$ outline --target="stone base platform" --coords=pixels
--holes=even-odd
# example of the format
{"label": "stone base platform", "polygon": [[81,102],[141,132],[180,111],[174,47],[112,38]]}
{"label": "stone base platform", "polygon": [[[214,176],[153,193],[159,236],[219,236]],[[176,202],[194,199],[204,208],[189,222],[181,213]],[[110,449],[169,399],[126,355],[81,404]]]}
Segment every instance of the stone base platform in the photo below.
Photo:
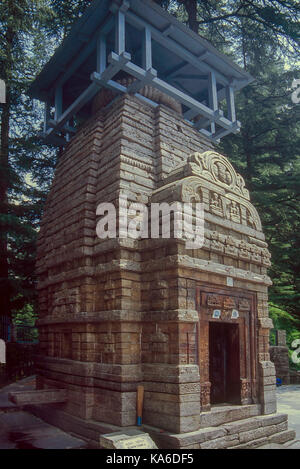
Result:
{"label": "stone base platform", "polygon": [[22,406],[35,403],[39,404],[62,403],[67,401],[67,391],[63,389],[48,389],[44,390],[40,390],[20,391],[10,392],[8,395],[9,400],[19,406]]}
{"label": "stone base platform", "polygon": [[[148,433],[160,449],[254,449],[264,445],[273,444],[282,444],[295,439],[295,432],[288,429],[288,418],[286,414],[274,414],[265,416],[259,415],[259,405],[250,405],[248,406],[225,406],[213,408],[212,412],[202,413],[202,426],[206,422],[210,425],[193,432],[181,434],[174,434],[146,425],[139,427],[126,427],[126,429],[138,429]],[[91,448],[99,448],[99,439],[101,434],[111,433],[119,431],[124,431],[124,427],[120,427],[90,420],[79,419],[64,412],[56,405],[49,405],[45,406],[28,406],[28,410],[47,422],[57,426],[63,430],[88,441]],[[239,414],[239,420],[236,419]]]}
{"label": "stone base platform", "polygon": [[197,431],[178,435],[167,433],[161,433],[156,429],[146,426],[144,428],[150,435],[156,443],[160,449],[254,449],[264,445],[273,443],[282,444],[295,439],[295,432],[292,430],[288,430],[288,417],[284,414],[272,414],[274,415],[252,417],[212,427],[203,428]]}
{"label": "stone base platform", "polygon": [[261,415],[262,413],[260,404],[244,405],[243,406],[237,405],[228,405],[224,404],[226,405],[212,406],[211,411],[207,412],[202,412],[200,415],[200,428],[203,428],[219,426],[223,424],[228,423]]}

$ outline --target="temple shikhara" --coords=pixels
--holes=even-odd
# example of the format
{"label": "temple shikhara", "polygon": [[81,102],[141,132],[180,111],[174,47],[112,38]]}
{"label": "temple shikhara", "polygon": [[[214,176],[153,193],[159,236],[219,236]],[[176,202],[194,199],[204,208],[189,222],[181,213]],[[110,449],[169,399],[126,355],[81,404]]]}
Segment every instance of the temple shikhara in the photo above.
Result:
{"label": "temple shikhara", "polygon": [[[100,435],[133,429],[137,423],[136,398],[138,385],[144,388],[142,426],[137,428],[149,434],[159,448],[246,448],[292,440],[295,432],[288,430],[287,416],[276,413],[275,369],[269,354],[269,331],[273,326],[268,314],[268,296],[270,256],[259,217],[243,180],[227,157],[219,153],[215,145],[227,134],[239,131],[241,125],[235,115],[234,94],[252,81],[251,76],[150,0],[111,1],[94,0],[31,86],[30,96],[45,102],[44,142],[63,147],[46,204],[38,244],[37,273],[38,277],[40,352],[38,359],[38,391],[42,397],[32,410],[44,419],[99,445]],[[205,238],[202,248],[187,250],[184,238],[133,239],[129,238],[99,239],[96,234],[97,206],[104,201],[117,205],[123,192],[131,203],[198,202],[204,204]]]}

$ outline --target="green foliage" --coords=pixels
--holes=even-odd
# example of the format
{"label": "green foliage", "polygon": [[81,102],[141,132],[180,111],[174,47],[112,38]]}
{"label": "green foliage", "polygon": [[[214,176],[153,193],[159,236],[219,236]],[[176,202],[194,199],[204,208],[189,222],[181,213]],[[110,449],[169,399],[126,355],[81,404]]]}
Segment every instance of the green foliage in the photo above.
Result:
{"label": "green foliage", "polygon": [[298,369],[300,370],[300,364],[294,364],[292,360],[291,361],[291,356],[294,350],[291,346],[294,340],[300,339],[300,332],[299,328],[300,324],[300,321],[294,317],[286,311],[277,306],[270,302],[269,312],[270,316],[273,321],[274,327],[270,334],[270,345],[276,345],[275,336],[275,329],[280,330],[285,330],[287,338],[287,345],[289,349],[290,364],[291,368]]}
{"label": "green foliage", "polygon": [[37,316],[32,305],[27,303],[21,310],[14,314],[13,320],[13,324],[15,333],[15,338],[18,343],[33,344],[38,342],[38,330],[35,326],[36,320],[37,320]]}
{"label": "green foliage", "polygon": [[13,381],[32,375],[34,368],[35,356],[38,350],[36,345],[23,345],[15,343],[8,343],[6,351],[6,371],[9,379]]}
{"label": "green foliage", "polygon": [[36,314],[32,305],[28,304],[27,305],[23,307],[23,309],[14,314],[13,323],[16,326],[29,326],[34,327],[36,322],[37,318]]}
{"label": "green foliage", "polygon": [[35,248],[38,226],[50,179],[51,179],[56,159],[54,151],[43,146],[38,134],[41,129],[41,120],[42,114],[40,106],[33,103],[26,93],[29,84],[53,51],[49,46],[47,39],[48,35],[44,27],[44,22],[53,16],[46,0],[4,0],[0,6],[1,41],[0,46],[0,76],[7,84],[7,103],[1,106],[0,119],[1,130],[0,137],[0,302],[0,314],[10,315],[24,307],[29,301],[32,305],[35,299],[34,276]]}

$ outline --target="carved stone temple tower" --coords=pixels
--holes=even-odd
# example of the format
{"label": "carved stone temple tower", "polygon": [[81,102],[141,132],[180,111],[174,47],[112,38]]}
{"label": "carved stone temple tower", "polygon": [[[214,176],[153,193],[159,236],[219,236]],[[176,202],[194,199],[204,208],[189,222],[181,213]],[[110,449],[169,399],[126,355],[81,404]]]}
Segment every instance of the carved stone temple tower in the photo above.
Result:
{"label": "carved stone temple tower", "polygon": [[[287,416],[276,414],[275,371],[269,355],[269,330],[272,326],[267,307],[270,258],[258,214],[251,202],[243,180],[226,157],[217,152],[214,145],[223,135],[240,130],[235,116],[234,93],[249,83],[252,78],[211,46],[149,0],[113,1],[95,0],[74,26],[69,35],[31,86],[31,95],[45,102],[45,142],[64,146],[47,200],[38,243],[38,272],[40,351],[38,362],[38,389],[65,390],[56,404],[36,406],[34,411],[53,423],[98,443],[100,435],[136,425],[136,392],[138,384],[144,386],[143,430],[150,432],[160,448],[209,448],[254,447],[270,442],[286,442],[295,436],[287,427]],[[99,239],[96,234],[97,206],[103,202],[113,202],[117,208],[121,192],[127,195],[128,203],[199,202],[204,203],[205,237],[203,248],[186,250],[185,239]]]}

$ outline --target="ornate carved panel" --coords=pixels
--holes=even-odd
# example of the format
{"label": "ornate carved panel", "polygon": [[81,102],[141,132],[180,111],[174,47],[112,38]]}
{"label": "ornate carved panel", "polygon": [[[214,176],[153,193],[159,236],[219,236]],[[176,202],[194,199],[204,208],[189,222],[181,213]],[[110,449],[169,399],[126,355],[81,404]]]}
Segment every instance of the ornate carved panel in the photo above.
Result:
{"label": "ornate carved panel", "polygon": [[209,382],[204,382],[206,383],[201,383],[200,388],[200,400],[201,410],[204,411],[209,411],[211,406],[210,405],[210,401],[211,383]]}
{"label": "ornate carved panel", "polygon": [[235,223],[250,227],[258,231],[262,230],[261,222],[255,207],[251,204],[248,191],[245,187],[245,183],[243,179],[234,169],[228,159],[224,156],[213,151],[209,151],[202,153],[195,153],[189,156],[186,163],[176,167],[165,179],[165,184],[153,193],[152,201],[167,200],[167,195],[172,193],[174,202],[177,195],[177,201],[205,203],[205,210],[211,214]]}
{"label": "ornate carved panel", "polygon": [[248,379],[241,379],[241,400],[242,404],[247,404],[251,403],[251,381]]}
{"label": "ornate carved panel", "polygon": [[232,221],[237,223],[241,223],[241,219],[240,206],[237,202],[233,200],[227,205],[227,211],[226,215],[228,219]]}
{"label": "ornate carved panel", "polygon": [[215,192],[210,192],[210,209],[211,213],[212,213],[219,216],[224,216],[223,204],[221,196]]}
{"label": "ornate carved panel", "polygon": [[187,184],[184,183],[182,186],[182,201],[188,203],[201,203],[203,198],[201,186],[198,181],[194,181],[194,182]]}
{"label": "ornate carved panel", "polygon": [[214,307],[222,307],[223,305],[223,297],[219,295],[216,295],[212,294],[207,296],[207,306]]}
{"label": "ornate carved panel", "polygon": [[239,305],[239,310],[245,312],[243,311],[249,312],[251,308],[250,302],[249,300],[245,298],[241,298],[238,303]]}
{"label": "ornate carved panel", "polygon": [[238,175],[229,161],[222,155],[212,151],[208,151],[201,154],[199,153],[195,153],[189,157],[188,162],[191,168],[194,173],[227,189],[248,200],[249,200],[249,192],[245,187],[245,183],[242,177]]}
{"label": "ornate carved panel", "polygon": [[230,296],[225,296],[224,299],[224,309],[229,309],[236,308],[236,301],[234,297]]}

